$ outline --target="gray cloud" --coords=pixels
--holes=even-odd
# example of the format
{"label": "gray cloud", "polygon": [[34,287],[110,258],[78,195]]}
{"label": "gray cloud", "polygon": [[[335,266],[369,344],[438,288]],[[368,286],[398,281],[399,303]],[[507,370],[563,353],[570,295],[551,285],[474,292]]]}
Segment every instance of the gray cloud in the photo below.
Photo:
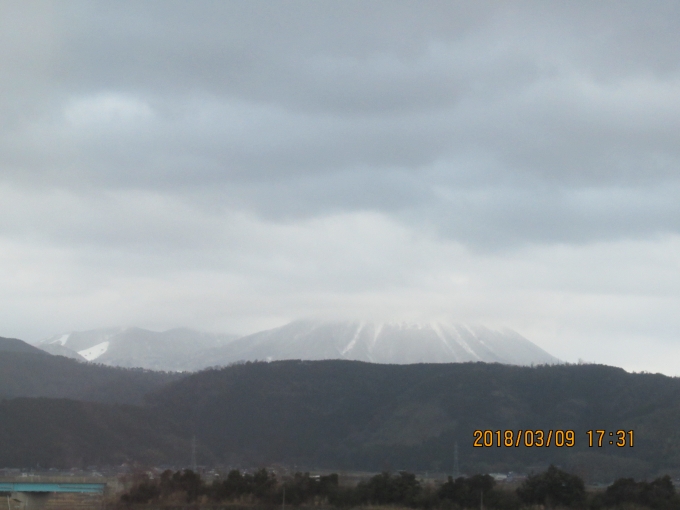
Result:
{"label": "gray cloud", "polygon": [[[0,274],[15,302],[30,304],[40,279],[71,290],[70,306],[42,297],[47,329],[78,322],[75,310],[85,302],[98,304],[110,314],[89,308],[95,328],[101,321],[167,326],[223,327],[243,315],[243,324],[272,324],[319,308],[322,312],[435,315],[454,302],[460,315],[546,334],[556,342],[561,322],[585,315],[603,267],[600,250],[617,259],[617,271],[639,270],[640,253],[672,248],[680,231],[680,36],[678,3],[506,2],[149,2],[0,3],[0,258],[17,271],[41,276],[24,280]],[[558,277],[563,267],[542,262],[551,289],[544,289],[518,257],[536,262],[551,250],[577,250],[583,270],[569,284]],[[649,290],[640,282],[613,291],[602,317],[616,316],[623,296],[650,311]],[[580,296],[571,316],[542,304],[533,319],[519,309],[550,302],[551,294]],[[668,300],[667,271],[649,276]],[[135,312],[127,304],[136,285],[143,291]],[[504,268],[493,285],[486,275],[494,265]],[[656,312],[646,311],[635,323],[657,322]],[[667,338],[667,329],[650,326],[649,337]],[[181,296],[204,296],[194,310]],[[73,276],[72,284],[53,277],[56,272]],[[526,277],[523,285],[508,276],[516,271]],[[516,305],[509,288],[524,296]],[[227,302],[234,313],[219,312]],[[17,333],[29,320],[16,321]],[[470,304],[459,297],[469,290]]]}

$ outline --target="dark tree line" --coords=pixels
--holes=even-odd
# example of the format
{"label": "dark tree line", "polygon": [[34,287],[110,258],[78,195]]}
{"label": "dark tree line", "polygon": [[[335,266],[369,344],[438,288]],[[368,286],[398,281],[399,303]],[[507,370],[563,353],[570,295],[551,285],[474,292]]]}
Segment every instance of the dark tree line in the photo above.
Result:
{"label": "dark tree line", "polygon": [[550,506],[582,506],[586,499],[586,494],[584,482],[580,477],[565,472],[551,465],[544,473],[528,477],[517,490],[517,494],[521,502],[528,504],[538,504]]}
{"label": "dark tree line", "polygon": [[338,490],[338,474],[333,474],[326,476],[313,477],[306,473],[297,473],[289,480],[278,482],[275,475],[263,468],[251,473],[242,473],[237,470],[230,471],[224,479],[214,481],[209,485],[196,473],[190,470],[173,472],[169,470],[163,472],[158,480],[152,480],[146,475],[141,476],[133,485],[129,491],[122,495],[121,501],[128,505],[165,501],[170,499],[189,503],[200,502],[223,502],[244,501],[268,504],[279,504],[283,502],[284,494],[287,503],[295,506],[306,503],[315,498],[327,500],[333,499]]}
{"label": "dark tree line", "polygon": [[595,510],[609,508],[645,508],[653,510],[680,510],[680,499],[676,493],[672,481],[668,475],[656,479],[651,482],[642,481],[637,482],[631,478],[619,478],[602,493],[596,493],[588,497],[582,480],[577,476],[569,474],[551,466],[546,472],[528,478],[516,491],[520,502],[528,505],[537,504],[545,505],[549,507],[558,506],[566,506],[580,508],[589,508]]}
{"label": "dark tree line", "polygon": [[627,504],[634,504],[652,509],[665,510],[672,510],[680,508],[680,498],[676,495],[674,486],[669,476],[667,475],[648,482],[644,481],[636,482],[631,478],[623,478],[619,479],[612,484],[601,497],[596,499],[593,506],[606,507],[618,507]]}
{"label": "dark tree line", "polygon": [[680,500],[669,477],[665,476],[650,482],[637,482],[629,478],[618,480],[601,493],[587,494],[582,478],[551,466],[545,472],[530,476],[514,491],[499,488],[491,476],[478,474],[470,477],[449,478],[443,484],[436,486],[422,484],[413,473],[403,472],[393,474],[385,472],[374,476],[352,487],[340,486],[338,475],[312,476],[308,473],[297,473],[291,478],[278,481],[274,474],[263,469],[247,474],[234,469],[224,478],[206,484],[199,475],[190,470],[174,472],[165,471],[157,481],[142,476],[122,498],[121,502],[128,506],[171,501],[183,503],[257,503],[267,505],[281,505],[284,501],[291,506],[323,504],[341,508],[382,505],[429,509],[478,509],[517,510],[539,506],[546,508],[572,508],[598,510],[612,508],[646,508],[652,510],[680,510]]}

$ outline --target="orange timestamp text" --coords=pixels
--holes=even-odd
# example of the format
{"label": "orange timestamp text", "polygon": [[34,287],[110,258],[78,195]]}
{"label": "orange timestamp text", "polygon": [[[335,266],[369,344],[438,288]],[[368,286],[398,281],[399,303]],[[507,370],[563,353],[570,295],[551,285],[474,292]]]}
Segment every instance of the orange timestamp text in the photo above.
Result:
{"label": "orange timestamp text", "polygon": [[[552,446],[559,447],[574,447],[576,443],[576,434],[572,429],[563,430],[559,429],[539,430],[514,430],[510,429],[504,430],[484,430],[478,429],[473,432],[474,439],[473,447],[548,447]],[[599,429],[586,431],[589,447],[601,447],[605,446],[634,447],[634,431],[621,429],[614,431]]]}
{"label": "orange timestamp text", "polygon": [[507,429],[509,430],[475,430],[473,447],[518,447],[522,446],[529,447],[548,447],[552,446],[563,447],[573,447],[575,444],[575,432],[572,430],[516,430]]}

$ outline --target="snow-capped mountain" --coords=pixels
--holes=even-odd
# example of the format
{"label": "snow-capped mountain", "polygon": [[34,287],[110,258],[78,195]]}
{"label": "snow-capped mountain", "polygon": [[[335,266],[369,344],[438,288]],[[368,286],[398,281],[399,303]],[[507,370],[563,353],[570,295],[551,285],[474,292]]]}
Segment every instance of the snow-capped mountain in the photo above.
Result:
{"label": "snow-capped mountain", "polygon": [[559,363],[557,359],[520,335],[510,330],[496,331],[484,327],[438,322],[422,324],[394,323],[296,321],[281,327],[241,337],[203,333],[187,329],[176,329],[159,333],[138,328],[98,330],[57,335],[41,343],[39,347],[53,354],[69,355],[89,361],[114,366],[147,368],[157,370],[198,370],[213,366],[222,366],[241,361],[299,359],[306,360],[343,359],[382,363],[406,364],[413,363],[440,363],[478,361],[521,365]]}
{"label": "snow-capped mountain", "polygon": [[394,323],[296,321],[282,327],[246,336],[219,347],[197,354],[193,360],[195,369],[213,365],[223,365],[244,360],[268,360],[301,359],[306,360],[343,359],[382,363],[404,364],[415,363],[439,363],[479,361],[521,365],[558,363],[559,360],[515,332],[508,330],[501,332],[482,327],[470,327],[458,324],[438,323],[416,324]]}
{"label": "snow-capped mountain", "polygon": [[139,328],[111,328],[79,332],[74,332],[55,336],[40,343],[38,347],[52,354],[63,355],[83,360],[112,366],[135,367],[157,370],[181,371],[189,369],[187,361],[200,352],[217,347],[238,338],[234,335],[218,334],[210,334],[183,328],[160,332],[155,332]]}

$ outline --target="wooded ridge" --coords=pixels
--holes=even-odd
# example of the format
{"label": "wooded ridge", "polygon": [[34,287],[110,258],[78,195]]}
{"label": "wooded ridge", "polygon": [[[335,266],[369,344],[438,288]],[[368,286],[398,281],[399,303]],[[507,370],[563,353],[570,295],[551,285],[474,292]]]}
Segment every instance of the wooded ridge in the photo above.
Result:
{"label": "wooded ridge", "polygon": [[[657,374],[637,374],[602,365],[564,365],[525,367],[481,363],[382,365],[350,361],[307,361],[253,362],[186,375],[159,374],[85,365],[62,358],[28,353],[0,353],[0,394],[16,398],[22,379],[35,379],[23,387],[24,393],[44,394],[49,387],[50,397],[67,396],[71,399],[8,398],[0,404],[0,432],[5,440],[0,451],[0,466],[29,467],[39,462],[42,467],[120,463],[124,460],[180,466],[190,465],[190,439],[196,436],[198,464],[255,467],[276,463],[307,468],[382,470],[453,473],[456,444],[460,469],[464,473],[539,471],[554,463],[591,481],[610,481],[620,476],[647,477],[675,470],[680,464],[680,433],[676,426],[680,418],[680,380]],[[574,430],[574,447],[472,447],[474,430]],[[589,446],[586,430],[634,430],[634,447]],[[128,394],[128,402],[145,402],[136,406],[112,404],[126,401],[118,395]]]}

